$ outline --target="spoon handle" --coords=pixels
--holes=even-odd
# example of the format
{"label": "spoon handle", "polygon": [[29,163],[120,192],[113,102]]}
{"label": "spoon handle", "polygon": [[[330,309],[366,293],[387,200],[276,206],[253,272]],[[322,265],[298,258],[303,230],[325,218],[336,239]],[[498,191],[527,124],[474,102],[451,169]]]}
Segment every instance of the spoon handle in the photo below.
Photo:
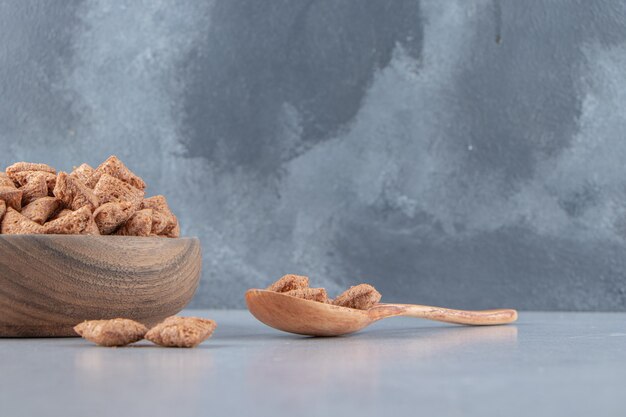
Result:
{"label": "spoon handle", "polygon": [[469,325],[495,325],[511,323],[517,320],[517,311],[512,309],[500,309],[476,311],[464,310],[459,310],[430,306],[403,304],[387,304],[381,303],[369,310],[380,318],[395,316],[400,316],[420,318],[450,323]]}

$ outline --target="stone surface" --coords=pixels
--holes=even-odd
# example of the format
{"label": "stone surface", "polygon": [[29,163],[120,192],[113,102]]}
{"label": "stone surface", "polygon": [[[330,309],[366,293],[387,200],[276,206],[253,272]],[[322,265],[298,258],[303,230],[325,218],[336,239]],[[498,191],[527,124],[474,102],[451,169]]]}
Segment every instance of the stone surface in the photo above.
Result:
{"label": "stone surface", "polygon": [[390,415],[477,416],[620,416],[626,406],[623,376],[626,371],[626,313],[521,313],[518,324],[493,327],[462,327],[411,319],[392,319],[378,323],[358,334],[339,338],[308,338],[282,333],[264,326],[245,311],[201,311],[184,312],[216,320],[219,326],[211,339],[194,349],[159,348],[146,342],[128,348],[102,348],[77,338],[53,339],[0,339],[0,415],[16,417],[38,415],[71,417],[76,416],[144,415],[159,416],[251,415],[275,417],[341,415],[377,416]]}
{"label": "stone surface", "polygon": [[152,186],[147,194],[164,193],[182,224],[182,234],[201,237],[205,256],[204,278],[193,306],[243,306],[241,294],[249,287],[263,287],[287,272],[309,275],[316,286],[328,287],[331,296],[358,282],[372,282],[388,300],[485,308],[499,303],[530,309],[626,309],[626,226],[626,141],[622,138],[626,121],[626,3],[618,0],[567,1],[461,0],[284,1],[224,0],[181,2],[153,0],[39,2],[8,0],[0,2],[0,166],[21,160],[46,162],[69,172],[77,160],[95,166],[114,153]]}

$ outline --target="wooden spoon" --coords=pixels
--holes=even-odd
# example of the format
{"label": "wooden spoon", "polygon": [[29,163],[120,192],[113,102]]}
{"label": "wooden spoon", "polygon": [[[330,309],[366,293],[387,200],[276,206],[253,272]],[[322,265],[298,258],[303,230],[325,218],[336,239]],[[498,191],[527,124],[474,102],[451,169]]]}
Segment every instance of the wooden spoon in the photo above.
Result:
{"label": "wooden spoon", "polygon": [[511,323],[517,320],[517,311],[510,309],[504,309],[477,311],[456,310],[438,307],[402,304],[391,304],[381,303],[367,310],[361,310],[343,307],[307,300],[276,292],[258,289],[251,289],[246,292],[246,300],[249,311],[259,320],[269,326],[287,332],[315,336],[337,336],[356,332],[379,320],[390,317],[399,316],[422,318],[451,323],[470,325],[495,325]]}

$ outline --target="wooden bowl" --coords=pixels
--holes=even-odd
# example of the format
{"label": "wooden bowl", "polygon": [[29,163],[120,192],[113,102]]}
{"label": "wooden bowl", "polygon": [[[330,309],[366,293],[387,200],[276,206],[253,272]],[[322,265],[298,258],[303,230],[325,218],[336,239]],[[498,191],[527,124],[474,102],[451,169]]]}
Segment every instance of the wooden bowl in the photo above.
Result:
{"label": "wooden bowl", "polygon": [[201,248],[198,238],[161,238],[114,236],[26,235],[0,235],[0,337],[41,337],[76,336],[73,326],[85,320],[122,317],[136,320],[149,326],[179,312],[191,299],[198,285],[201,272]]}

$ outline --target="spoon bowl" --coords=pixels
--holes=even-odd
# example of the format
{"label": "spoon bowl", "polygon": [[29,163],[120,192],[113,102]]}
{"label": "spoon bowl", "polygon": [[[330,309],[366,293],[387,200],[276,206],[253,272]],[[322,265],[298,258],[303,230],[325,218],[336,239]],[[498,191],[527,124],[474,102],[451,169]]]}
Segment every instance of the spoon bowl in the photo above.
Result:
{"label": "spoon bowl", "polygon": [[338,306],[299,298],[282,293],[259,289],[251,289],[246,292],[246,301],[249,311],[260,321],[267,325],[276,329],[291,333],[313,336],[338,336],[356,332],[379,320],[390,317],[399,316],[422,318],[450,323],[472,325],[490,325],[505,324],[513,322],[517,319],[517,311],[509,309],[488,310],[480,311],[456,310],[438,307],[402,304],[391,304],[381,303],[376,305],[368,310],[361,310]]}
{"label": "spoon bowl", "polygon": [[372,321],[367,311],[347,308],[299,298],[276,292],[257,289],[251,289],[246,292],[246,300],[249,311],[260,321],[269,326],[282,331],[303,335],[320,336],[333,336],[351,333],[355,332],[369,325]]}

